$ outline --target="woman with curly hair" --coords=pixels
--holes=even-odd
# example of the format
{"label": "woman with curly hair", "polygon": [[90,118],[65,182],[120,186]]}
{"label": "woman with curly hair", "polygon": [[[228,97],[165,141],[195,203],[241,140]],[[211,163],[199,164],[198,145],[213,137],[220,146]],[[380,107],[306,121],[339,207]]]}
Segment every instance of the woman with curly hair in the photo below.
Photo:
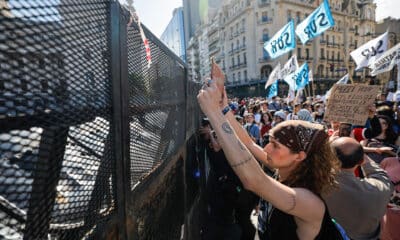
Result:
{"label": "woman with curly hair", "polygon": [[[221,100],[221,95],[215,83],[211,83],[202,88],[197,97],[201,108],[208,117],[217,134],[228,161],[231,166],[242,182],[244,187],[254,192],[269,203],[266,210],[265,224],[259,225],[260,239],[344,239],[332,221],[321,195],[335,185],[334,176],[339,167],[338,160],[330,148],[327,135],[321,125],[295,120],[290,120],[282,123],[271,129],[270,142],[263,148],[254,143],[243,128],[237,123],[227,104],[226,93],[223,94],[222,102],[224,107],[222,113],[220,104]],[[276,179],[265,174],[256,160],[258,160],[272,168],[277,170]]]}

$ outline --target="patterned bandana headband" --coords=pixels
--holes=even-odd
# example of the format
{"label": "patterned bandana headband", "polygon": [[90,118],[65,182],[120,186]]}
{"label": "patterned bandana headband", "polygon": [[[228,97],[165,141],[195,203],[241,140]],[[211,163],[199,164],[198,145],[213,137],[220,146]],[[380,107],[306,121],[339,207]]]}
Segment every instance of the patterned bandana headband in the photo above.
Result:
{"label": "patterned bandana headband", "polygon": [[298,152],[303,151],[308,154],[318,148],[324,143],[327,138],[327,134],[325,132],[321,124],[315,124],[300,120],[289,120],[283,122],[279,124],[270,131],[272,131],[271,136],[277,141],[282,144],[286,146],[294,152]]}

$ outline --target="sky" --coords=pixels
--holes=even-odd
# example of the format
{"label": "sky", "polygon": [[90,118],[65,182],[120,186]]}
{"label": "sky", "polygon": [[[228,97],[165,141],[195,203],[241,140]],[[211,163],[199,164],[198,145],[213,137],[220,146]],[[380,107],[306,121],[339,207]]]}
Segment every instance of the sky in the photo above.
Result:
{"label": "sky", "polygon": [[[172,17],[172,13],[175,8],[182,6],[182,0],[134,0],[133,4],[143,24],[151,30],[156,36],[160,37],[164,30],[168,24]],[[377,5],[376,14],[376,20],[378,21],[388,16],[391,16],[395,18],[400,18],[400,0],[374,0]],[[121,2],[125,2],[125,0],[120,0]]]}

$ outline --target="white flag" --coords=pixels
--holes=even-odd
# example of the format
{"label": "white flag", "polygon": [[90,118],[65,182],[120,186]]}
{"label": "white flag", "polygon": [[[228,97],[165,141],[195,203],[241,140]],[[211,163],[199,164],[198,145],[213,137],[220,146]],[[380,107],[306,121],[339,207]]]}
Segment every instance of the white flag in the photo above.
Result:
{"label": "white flag", "polygon": [[287,80],[289,79],[285,79],[288,75],[296,71],[298,68],[297,56],[295,55],[294,55],[286,62],[281,71],[281,77],[286,81],[289,86],[289,88],[294,90],[295,88],[295,82],[294,80],[289,82]]}
{"label": "white flag", "polygon": [[376,38],[371,40],[355,50],[350,53],[351,56],[357,65],[356,71],[357,70],[366,67],[376,61],[374,60],[378,58],[387,50],[388,40],[388,32],[385,32],[385,33]]}
{"label": "white flag", "polygon": [[281,71],[281,77],[284,78],[291,73],[295,72],[297,70],[298,66],[297,58],[296,55],[294,55],[286,62]]}
{"label": "white flag", "polygon": [[310,68],[309,73],[309,82],[313,82],[313,78],[312,71]]}
{"label": "white flag", "polygon": [[[347,83],[349,79],[349,75],[348,73],[345,75],[334,84],[347,84]],[[322,100],[325,102],[326,99],[329,98],[329,97],[331,93],[331,91],[333,87],[330,89],[329,90],[325,95],[325,96],[322,97]]]}
{"label": "white flag", "polygon": [[369,64],[369,68],[371,68],[371,74],[372,76],[376,76],[378,74],[389,71],[397,64],[400,63],[400,43],[398,44],[387,51],[378,58],[370,65]]}
{"label": "white flag", "polygon": [[269,76],[268,80],[265,85],[265,89],[267,89],[267,87],[271,85],[277,80],[281,78],[281,66],[279,61],[278,63],[274,69],[272,71]]}

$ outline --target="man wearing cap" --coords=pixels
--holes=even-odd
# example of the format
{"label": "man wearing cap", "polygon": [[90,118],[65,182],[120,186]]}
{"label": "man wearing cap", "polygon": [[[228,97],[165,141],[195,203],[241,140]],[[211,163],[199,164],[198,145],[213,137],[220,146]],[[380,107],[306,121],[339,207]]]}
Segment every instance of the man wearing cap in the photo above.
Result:
{"label": "man wearing cap", "polygon": [[[336,179],[339,184],[338,188],[328,195],[322,196],[328,206],[329,212],[334,219],[343,227],[350,238],[356,240],[379,239],[380,233],[380,221],[385,213],[387,204],[393,191],[393,186],[385,171],[372,161],[364,154],[362,146],[354,139],[349,137],[341,137],[334,140],[331,144],[333,150],[342,164],[341,169]],[[360,164],[365,172],[365,177],[361,179],[354,175],[354,171]]]}
{"label": "man wearing cap", "polygon": [[284,111],[280,110],[281,111],[277,111],[274,113],[273,122],[273,126],[275,126],[280,123],[286,120],[286,113]]}

